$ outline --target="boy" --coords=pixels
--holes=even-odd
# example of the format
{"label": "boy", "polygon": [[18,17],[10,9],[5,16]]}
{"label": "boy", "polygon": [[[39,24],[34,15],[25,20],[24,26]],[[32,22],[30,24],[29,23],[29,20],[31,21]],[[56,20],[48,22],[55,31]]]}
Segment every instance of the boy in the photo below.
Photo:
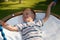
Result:
{"label": "boy", "polygon": [[[24,21],[24,23],[18,24],[16,26],[12,27],[11,25],[6,24],[6,23],[0,20],[1,25],[5,28],[11,31],[20,31],[22,36],[22,40],[42,40],[42,37],[41,34],[42,32],[40,32],[40,30],[38,29],[37,28],[41,27],[45,21],[46,22],[48,19],[49,18],[50,12],[51,11],[51,8],[53,5],[55,5],[55,2],[51,2],[50,5],[48,5],[47,11],[44,18],[43,18],[42,21],[41,20],[36,20],[35,16],[36,17],[36,15],[35,12],[32,9],[29,8],[27,8],[23,10],[23,21]],[[42,22],[43,22],[43,23]]]}

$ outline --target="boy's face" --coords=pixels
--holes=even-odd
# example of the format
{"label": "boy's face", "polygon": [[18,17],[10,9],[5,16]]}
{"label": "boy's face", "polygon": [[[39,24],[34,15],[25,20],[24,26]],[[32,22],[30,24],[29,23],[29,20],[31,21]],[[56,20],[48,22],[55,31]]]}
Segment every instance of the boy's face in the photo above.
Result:
{"label": "boy's face", "polygon": [[25,22],[29,22],[33,21],[34,17],[34,15],[32,11],[30,11],[32,10],[28,8],[24,10],[23,13],[23,19]]}

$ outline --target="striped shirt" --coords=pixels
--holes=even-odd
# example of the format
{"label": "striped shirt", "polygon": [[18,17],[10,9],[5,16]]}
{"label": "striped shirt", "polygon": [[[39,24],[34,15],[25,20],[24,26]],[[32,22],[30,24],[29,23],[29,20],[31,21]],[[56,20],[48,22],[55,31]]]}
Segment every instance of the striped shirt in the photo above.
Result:
{"label": "striped shirt", "polygon": [[22,40],[42,40],[42,34],[41,36],[42,32],[40,29],[40,28],[42,25],[43,24],[42,21],[38,20],[39,21],[34,22],[36,21],[32,22],[28,22],[19,24],[16,25],[21,33],[22,35]]}

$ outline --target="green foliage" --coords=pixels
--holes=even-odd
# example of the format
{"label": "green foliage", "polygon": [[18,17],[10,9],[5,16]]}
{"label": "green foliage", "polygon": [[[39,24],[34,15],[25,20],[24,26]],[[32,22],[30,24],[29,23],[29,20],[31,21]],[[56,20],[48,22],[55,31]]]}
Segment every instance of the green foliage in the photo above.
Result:
{"label": "green foliage", "polygon": [[[36,10],[42,10],[46,11],[48,4],[53,0],[22,0],[22,3],[20,5],[18,0],[9,0],[8,2],[4,2],[0,3],[0,19],[4,18],[4,17],[13,13],[21,11],[25,8],[29,7]],[[56,14],[60,15],[60,11],[58,10],[60,10],[60,6],[59,1],[56,6],[53,8],[52,7],[52,12],[56,13]]]}
{"label": "green foliage", "polygon": [[0,0],[0,4],[2,2],[4,2],[4,0]]}

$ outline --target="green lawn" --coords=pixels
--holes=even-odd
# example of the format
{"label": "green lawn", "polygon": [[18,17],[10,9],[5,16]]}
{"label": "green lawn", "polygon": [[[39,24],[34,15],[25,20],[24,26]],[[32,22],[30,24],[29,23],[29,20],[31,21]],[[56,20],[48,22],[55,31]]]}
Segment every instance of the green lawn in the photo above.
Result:
{"label": "green lawn", "polygon": [[[18,1],[14,1],[13,3],[13,1],[5,2],[0,3],[0,19],[1,19],[10,14],[21,11],[22,10],[27,7],[31,7],[29,8],[40,10],[40,9],[46,11],[47,7],[49,3],[45,0],[22,0],[22,2],[23,3],[19,4]],[[60,4],[57,4],[53,9],[52,7],[52,12],[56,13],[56,14],[60,15],[60,10],[59,12],[60,8],[59,9],[60,5]]]}

